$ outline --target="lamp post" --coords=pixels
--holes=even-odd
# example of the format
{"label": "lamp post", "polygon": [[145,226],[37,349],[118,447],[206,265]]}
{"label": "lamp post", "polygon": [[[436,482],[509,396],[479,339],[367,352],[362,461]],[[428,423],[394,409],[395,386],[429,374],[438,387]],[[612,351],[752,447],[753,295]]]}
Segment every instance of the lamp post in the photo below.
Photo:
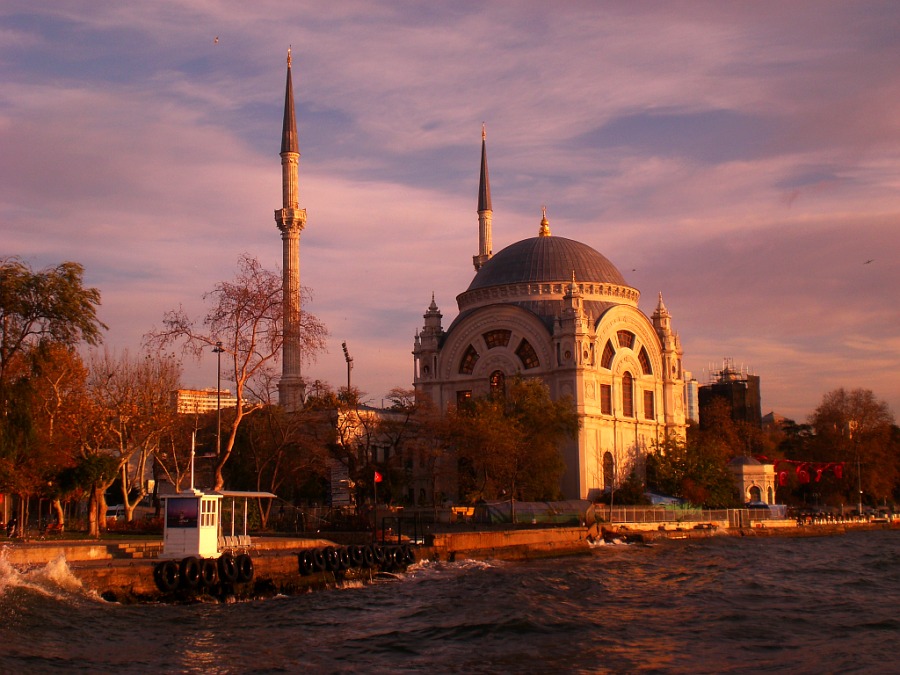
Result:
{"label": "lamp post", "polygon": [[854,448],[856,457],[858,486],[858,514],[861,519],[863,514],[862,507],[862,497],[863,493],[861,487],[861,468],[859,452],[859,446],[858,439],[854,444],[853,439],[853,435],[858,427],[858,422],[855,420],[849,420],[848,423],[849,437]]}
{"label": "lamp post", "polygon": [[221,422],[221,355],[224,351],[221,341],[217,341],[213,352],[217,354],[217,422],[216,445],[216,456],[220,456]]}
{"label": "lamp post", "polygon": [[342,348],[345,356],[345,360],[347,364],[347,384],[348,396],[351,386],[351,372],[353,365],[353,358],[349,354],[346,341],[342,342]]}

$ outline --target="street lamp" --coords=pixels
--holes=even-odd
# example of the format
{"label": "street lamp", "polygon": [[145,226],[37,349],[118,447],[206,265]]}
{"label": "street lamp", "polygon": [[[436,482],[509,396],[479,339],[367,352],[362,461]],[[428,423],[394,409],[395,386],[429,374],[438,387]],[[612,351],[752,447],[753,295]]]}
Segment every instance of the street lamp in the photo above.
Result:
{"label": "street lamp", "polygon": [[347,365],[347,384],[348,396],[351,386],[351,372],[353,365],[353,358],[349,354],[346,341],[342,342],[342,347]]}
{"label": "street lamp", "polygon": [[863,492],[861,488],[861,470],[859,451],[859,445],[858,440],[853,444],[853,433],[858,429],[858,422],[855,420],[848,420],[849,437],[850,439],[855,451],[857,467],[858,489],[858,514],[861,519],[863,514],[862,507],[862,498]]}
{"label": "street lamp", "polygon": [[217,423],[216,446],[216,456],[220,456],[221,422],[221,355],[224,351],[221,341],[217,341],[213,352],[217,354]]}

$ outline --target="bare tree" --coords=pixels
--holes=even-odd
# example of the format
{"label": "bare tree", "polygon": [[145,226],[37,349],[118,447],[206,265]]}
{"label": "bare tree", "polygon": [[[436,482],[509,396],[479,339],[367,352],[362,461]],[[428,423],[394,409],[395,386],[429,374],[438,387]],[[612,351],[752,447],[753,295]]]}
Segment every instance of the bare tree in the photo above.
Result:
{"label": "bare tree", "polygon": [[171,392],[179,387],[182,366],[172,354],[159,353],[133,359],[126,350],[119,357],[105,350],[102,354],[94,354],[91,363],[90,388],[92,397],[106,411],[105,420],[111,450],[118,461],[118,473],[121,484],[121,494],[127,520],[132,521],[135,506],[147,493],[145,475],[148,463],[160,447],[160,441],[174,426],[176,413],[171,404]]}
{"label": "bare tree", "polygon": [[[214,289],[203,296],[210,306],[199,326],[181,308],[169,312],[164,316],[162,329],[150,332],[145,338],[147,345],[162,350],[180,342],[185,352],[197,357],[220,343],[230,362],[226,374],[235,384],[236,405],[225,444],[217,458],[214,489],[219,490],[225,486],[223,470],[232,454],[240,425],[244,417],[263,406],[263,401],[251,395],[250,382],[279,360],[284,338],[283,327],[282,274],[264,269],[255,257],[245,254],[239,258],[237,273],[233,281],[218,283]],[[324,347],[327,330],[314,315],[304,312],[301,316],[300,342],[302,352],[308,362]]]}

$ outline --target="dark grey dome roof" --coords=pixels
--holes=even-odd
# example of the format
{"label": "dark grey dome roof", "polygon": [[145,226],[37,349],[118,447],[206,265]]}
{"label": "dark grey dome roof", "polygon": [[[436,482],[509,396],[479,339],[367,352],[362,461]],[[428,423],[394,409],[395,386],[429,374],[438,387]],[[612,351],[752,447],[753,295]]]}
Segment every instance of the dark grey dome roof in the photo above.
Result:
{"label": "dark grey dome roof", "polygon": [[580,242],[557,236],[539,236],[517,242],[503,249],[488,260],[478,272],[468,288],[469,291],[477,289],[509,284],[536,282],[565,281],[572,279],[573,271],[577,282],[609,283],[628,286],[618,269],[604,256],[589,246]]}
{"label": "dark grey dome roof", "polygon": [[738,456],[732,459],[729,464],[733,466],[760,466],[763,464],[756,459],[750,456],[742,455],[743,456]]}

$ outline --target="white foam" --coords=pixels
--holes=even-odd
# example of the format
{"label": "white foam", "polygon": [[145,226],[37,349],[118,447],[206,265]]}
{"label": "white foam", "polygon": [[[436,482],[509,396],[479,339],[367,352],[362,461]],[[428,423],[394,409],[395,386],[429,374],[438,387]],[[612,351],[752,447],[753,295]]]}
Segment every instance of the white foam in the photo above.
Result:
{"label": "white foam", "polygon": [[10,563],[4,551],[0,556],[0,597],[14,589],[23,589],[58,599],[63,599],[68,596],[75,595],[100,599],[95,593],[86,591],[78,578],[73,575],[63,554],[42,566],[26,567],[18,567]]}

